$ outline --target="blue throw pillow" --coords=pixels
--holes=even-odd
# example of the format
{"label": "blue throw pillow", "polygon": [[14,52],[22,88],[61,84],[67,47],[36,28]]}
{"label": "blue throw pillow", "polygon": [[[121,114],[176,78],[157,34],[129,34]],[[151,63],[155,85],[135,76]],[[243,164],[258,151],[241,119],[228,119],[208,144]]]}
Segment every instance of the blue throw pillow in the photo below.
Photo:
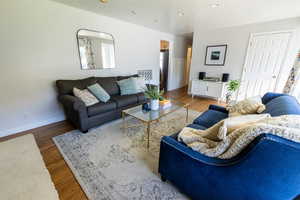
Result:
{"label": "blue throw pillow", "polygon": [[118,86],[119,85],[121,93],[121,95],[125,95],[136,94],[140,92],[136,86],[136,82],[131,78],[127,78],[129,79],[125,79],[123,80],[117,81]]}
{"label": "blue throw pillow", "polygon": [[262,113],[269,113],[272,117],[283,115],[290,115],[294,114],[296,115],[300,115],[300,106],[296,98],[291,96],[285,95],[286,96],[281,96],[273,99],[270,101],[265,105],[266,107],[265,111]]}
{"label": "blue throw pillow", "polygon": [[94,84],[88,87],[88,90],[99,100],[103,102],[105,102],[109,101],[110,97],[110,95],[97,83],[95,84]]}

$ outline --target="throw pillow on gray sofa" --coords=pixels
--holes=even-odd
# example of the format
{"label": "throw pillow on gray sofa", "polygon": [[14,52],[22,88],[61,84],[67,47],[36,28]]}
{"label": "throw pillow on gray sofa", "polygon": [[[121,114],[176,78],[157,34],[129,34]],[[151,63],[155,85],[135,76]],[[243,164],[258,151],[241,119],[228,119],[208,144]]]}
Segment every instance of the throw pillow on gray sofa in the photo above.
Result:
{"label": "throw pillow on gray sofa", "polygon": [[98,100],[98,99],[87,90],[88,89],[81,90],[77,88],[73,88],[73,92],[74,96],[75,96],[82,100],[86,106],[90,106],[95,104],[100,102]]}
{"label": "throw pillow on gray sofa", "polygon": [[126,79],[118,81],[117,80],[117,84],[118,84],[120,88],[120,92],[122,96],[125,95],[137,94],[140,91],[138,91],[134,80],[130,78]]}
{"label": "throw pillow on gray sofa", "polygon": [[88,86],[88,90],[100,101],[104,102],[105,103],[109,101],[110,97],[110,95],[97,83],[95,84],[94,84],[90,86]]}

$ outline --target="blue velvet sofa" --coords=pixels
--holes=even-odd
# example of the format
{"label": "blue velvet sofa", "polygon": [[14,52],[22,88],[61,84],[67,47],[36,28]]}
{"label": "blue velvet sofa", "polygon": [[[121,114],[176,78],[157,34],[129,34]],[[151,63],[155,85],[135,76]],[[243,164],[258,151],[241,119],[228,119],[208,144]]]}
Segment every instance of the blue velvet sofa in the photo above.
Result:
{"label": "blue velvet sofa", "polygon": [[[245,150],[235,157],[230,159],[221,159],[208,157],[200,153],[193,150],[182,143],[177,141],[177,134],[163,137],[161,141],[159,164],[159,172],[163,181],[169,181],[190,198],[194,200],[286,200],[295,199],[300,193],[300,143],[287,140],[271,134],[266,133],[256,138]],[[277,116],[289,114],[296,114],[300,115],[300,106],[295,98],[285,94],[268,93],[263,96],[262,100],[266,107],[265,113],[269,113],[273,116]],[[225,108],[214,105],[210,105],[208,110],[203,113],[188,126],[198,129],[206,129],[212,126],[219,121],[228,117],[228,113]]]}

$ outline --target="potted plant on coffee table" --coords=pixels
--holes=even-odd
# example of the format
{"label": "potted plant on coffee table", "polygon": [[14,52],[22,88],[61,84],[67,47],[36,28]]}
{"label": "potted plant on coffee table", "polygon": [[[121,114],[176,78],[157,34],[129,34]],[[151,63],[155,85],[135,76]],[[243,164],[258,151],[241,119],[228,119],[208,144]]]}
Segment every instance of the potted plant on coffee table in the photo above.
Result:
{"label": "potted plant on coffee table", "polygon": [[159,110],[159,101],[165,99],[162,96],[163,92],[162,90],[161,92],[157,86],[150,86],[148,87],[147,88],[144,93],[146,97],[150,99],[150,106],[151,110]]}
{"label": "potted plant on coffee table", "polygon": [[229,81],[227,88],[226,101],[227,105],[228,104],[232,101],[232,97],[233,95],[238,89],[240,85],[240,84],[239,80],[233,80]]}

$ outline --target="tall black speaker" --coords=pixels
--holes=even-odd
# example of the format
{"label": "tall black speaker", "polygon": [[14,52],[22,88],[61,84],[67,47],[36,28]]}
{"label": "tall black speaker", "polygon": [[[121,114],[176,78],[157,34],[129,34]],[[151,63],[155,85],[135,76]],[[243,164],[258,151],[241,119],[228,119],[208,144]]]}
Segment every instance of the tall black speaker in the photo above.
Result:
{"label": "tall black speaker", "polygon": [[206,72],[199,72],[199,80],[203,80],[205,78],[206,74]]}
{"label": "tall black speaker", "polygon": [[229,78],[229,74],[227,73],[223,73],[222,76],[222,82],[228,82]]}

